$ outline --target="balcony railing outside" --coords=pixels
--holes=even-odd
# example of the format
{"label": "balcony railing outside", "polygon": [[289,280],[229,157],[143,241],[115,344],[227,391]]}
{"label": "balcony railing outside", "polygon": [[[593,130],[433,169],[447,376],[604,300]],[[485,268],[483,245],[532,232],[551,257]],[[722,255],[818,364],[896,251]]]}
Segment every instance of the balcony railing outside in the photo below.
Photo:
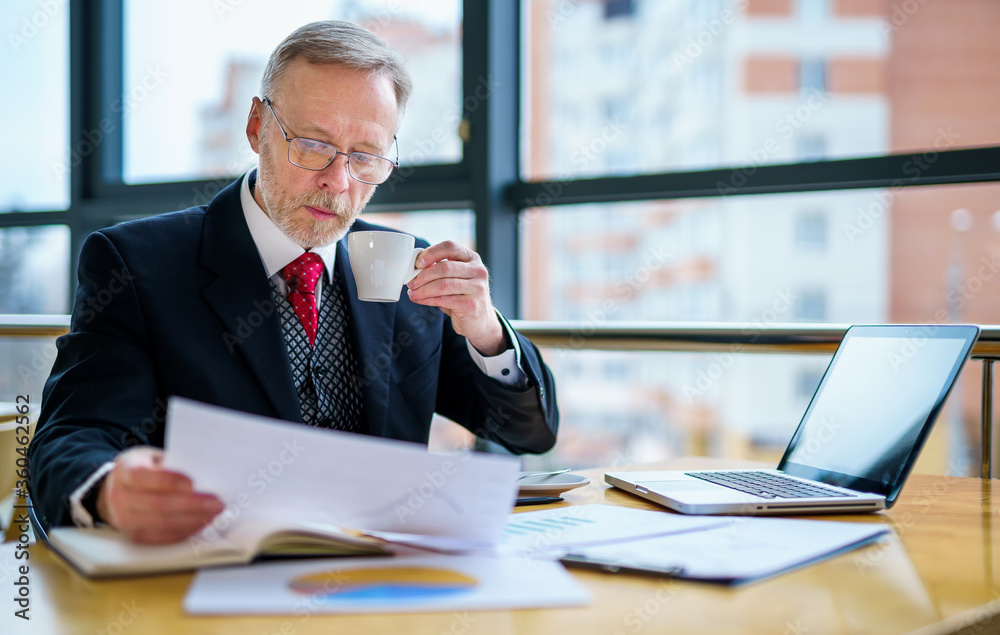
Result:
{"label": "balcony railing outside", "polygon": [[[815,353],[830,354],[836,349],[850,324],[766,324],[655,322],[621,322],[611,323],[515,321],[511,325],[539,346],[551,348],[613,350],[803,354]],[[982,432],[981,478],[991,479],[993,362],[1000,359],[1000,325],[982,325],[980,336],[973,349],[972,357],[983,361],[981,421]],[[69,315],[0,315],[0,337],[53,337],[69,332]],[[923,325],[930,333],[936,325]]]}

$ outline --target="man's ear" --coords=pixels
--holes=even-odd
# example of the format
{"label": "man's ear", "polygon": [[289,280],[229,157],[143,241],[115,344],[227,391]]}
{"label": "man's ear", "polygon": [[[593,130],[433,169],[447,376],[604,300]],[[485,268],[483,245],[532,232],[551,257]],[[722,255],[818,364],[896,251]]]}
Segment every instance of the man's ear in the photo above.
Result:
{"label": "man's ear", "polygon": [[263,122],[261,115],[261,109],[257,106],[263,103],[256,97],[252,98],[251,108],[248,117],[246,128],[246,132],[247,138],[253,151],[259,154],[260,139],[259,137]]}

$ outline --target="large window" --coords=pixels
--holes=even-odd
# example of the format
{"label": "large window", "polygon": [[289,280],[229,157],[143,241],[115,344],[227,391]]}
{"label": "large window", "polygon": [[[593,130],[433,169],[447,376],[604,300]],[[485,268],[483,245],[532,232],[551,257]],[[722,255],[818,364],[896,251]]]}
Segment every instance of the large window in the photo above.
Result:
{"label": "large window", "polygon": [[41,226],[37,227],[11,227],[0,229],[0,314],[64,314],[68,312],[69,284],[69,259],[70,245],[68,228],[64,226]]}
{"label": "large window", "polygon": [[607,13],[600,2],[569,2],[562,0],[524,0],[522,82],[527,115],[522,118],[522,174],[529,178],[557,179],[695,169],[731,165],[761,165],[830,158],[870,156],[894,152],[986,145],[1000,143],[1000,121],[987,103],[996,105],[1000,73],[1000,47],[992,31],[1000,22],[1000,4],[986,0],[961,3],[908,3],[905,10],[895,4],[875,2],[749,2],[733,0],[635,0],[628,14]]}
{"label": "large window", "polygon": [[[583,205],[527,210],[522,219],[522,306],[526,318],[580,323],[580,342],[595,327],[617,321],[731,322],[751,334],[762,327],[791,322],[872,323],[997,323],[1000,313],[1000,185],[992,184]],[[569,433],[576,455],[563,458],[585,464],[597,454],[609,465],[616,450],[631,453],[659,448],[656,459],[691,452],[776,459],[806,406],[826,359],[741,356],[739,346],[730,353],[694,355],[635,354],[564,350],[549,351],[550,362],[559,368],[561,407],[579,429]],[[960,470],[971,466],[977,442],[979,380],[974,371],[965,373],[935,436],[926,469]],[[648,426],[668,431],[656,445],[643,437]],[[615,356],[625,360],[626,374],[608,369],[607,361]]]}
{"label": "large window", "polygon": [[363,215],[364,220],[403,231],[434,244],[447,240],[451,240],[470,249],[475,249],[474,230],[474,216],[471,210],[442,210],[438,211],[426,211],[419,214],[397,213],[367,213]]}
{"label": "large window", "polygon": [[0,212],[10,212],[65,209],[69,203],[69,173],[100,139],[82,139],[73,149],[69,147],[69,109],[68,4],[59,2],[42,3],[32,0],[9,0],[0,13],[0,31],[3,35],[3,44],[0,48],[0,67],[6,89],[0,107],[3,117],[3,150],[0,154]]}
{"label": "large window", "polygon": [[[313,20],[340,18],[365,24],[405,54],[415,86],[398,135],[402,173],[379,189],[364,217],[436,241],[451,239],[479,250],[491,272],[494,299],[508,317],[575,322],[582,329],[622,320],[737,322],[751,329],[781,322],[1000,322],[1000,64],[1000,1],[918,2],[683,0],[297,0],[279,5],[258,0],[150,2],[107,0],[79,3],[11,0],[0,17],[0,66],[13,89],[0,103],[6,127],[0,184],[0,314],[69,312],[75,252],[89,232],[125,220],[204,203],[255,161],[243,131],[267,54],[296,27]],[[581,349],[545,351],[558,381],[563,434],[556,453],[533,462],[580,466],[705,453],[773,459],[798,418],[827,358],[591,351]],[[965,465],[974,445],[978,378],[967,372],[927,453],[932,471]],[[17,385],[16,368],[42,369],[52,353],[35,342],[4,349],[14,366],[0,369],[0,387]],[[453,427],[437,425],[434,448],[466,444],[470,438]]]}
{"label": "large window", "polygon": [[159,3],[125,0],[125,109],[124,179],[132,183],[238,175],[257,162],[244,133],[252,96],[259,96],[259,83],[269,53],[294,29],[313,20],[348,19],[365,25],[405,55],[415,86],[399,132],[400,163],[407,165],[456,162],[462,158],[459,125],[461,118],[461,6],[458,0],[361,0],[317,0],[276,5],[259,2],[206,2],[199,0]]}

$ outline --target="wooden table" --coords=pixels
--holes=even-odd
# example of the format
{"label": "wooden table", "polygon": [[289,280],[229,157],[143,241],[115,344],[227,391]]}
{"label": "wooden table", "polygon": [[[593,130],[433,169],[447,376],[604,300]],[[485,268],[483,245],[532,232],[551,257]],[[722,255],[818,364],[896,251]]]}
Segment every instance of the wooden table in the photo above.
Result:
{"label": "wooden table", "polygon": [[[884,513],[835,517],[844,521],[884,523],[895,530],[893,537],[809,567],[741,588],[580,571],[574,573],[593,595],[594,602],[586,608],[372,616],[185,617],[180,602],[192,578],[191,573],[98,582],[83,579],[40,543],[30,549],[31,623],[16,620],[13,631],[6,627],[13,612],[9,580],[2,585],[0,633],[123,633],[132,634],[163,633],[301,634],[305,633],[466,634],[546,634],[550,635],[656,633],[763,633],[786,635],[840,633],[893,633],[1000,632],[1000,587],[996,581],[998,543],[993,524],[1000,506],[992,498],[994,481],[914,475],[894,508]],[[601,503],[644,508],[656,507],[603,484],[603,469],[587,471],[592,485],[564,494],[568,504]],[[688,459],[640,469],[718,467],[718,460]]]}
{"label": "wooden table", "polygon": [[15,420],[20,414],[15,403],[11,402],[0,402],[0,423],[11,422]]}

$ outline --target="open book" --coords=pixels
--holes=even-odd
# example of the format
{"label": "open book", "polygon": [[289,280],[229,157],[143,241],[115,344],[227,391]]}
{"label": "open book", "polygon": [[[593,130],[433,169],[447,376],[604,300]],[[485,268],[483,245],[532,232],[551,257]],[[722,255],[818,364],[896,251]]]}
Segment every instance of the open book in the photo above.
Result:
{"label": "open book", "polygon": [[107,527],[84,529],[73,527],[55,527],[48,532],[48,544],[87,577],[97,578],[180,571],[220,565],[247,563],[261,556],[353,556],[386,555],[390,553],[383,540],[344,531],[327,525],[306,522],[291,524],[259,519],[244,522],[223,537],[213,532],[211,528],[184,541],[170,545],[137,545],[118,532]]}
{"label": "open book", "polygon": [[84,575],[95,577],[187,570],[212,565],[246,563],[260,556],[315,556],[388,554],[407,546],[446,551],[489,549],[498,543],[517,494],[518,461],[512,457],[480,454],[447,455],[430,453],[423,445],[314,428],[243,413],[171,397],[167,412],[164,466],[190,476],[196,490],[215,494],[226,508],[203,532],[175,545],[138,546],[111,529],[52,528],[46,540]]}
{"label": "open book", "polygon": [[317,523],[301,522],[292,524],[261,519],[252,519],[244,522],[222,537],[211,528],[182,542],[169,545],[137,545],[115,530],[108,528],[87,528],[57,527],[50,530],[47,537],[50,545],[86,576],[96,578],[180,571],[212,566],[247,563],[261,556],[342,556],[387,555],[391,552],[382,540]]}

